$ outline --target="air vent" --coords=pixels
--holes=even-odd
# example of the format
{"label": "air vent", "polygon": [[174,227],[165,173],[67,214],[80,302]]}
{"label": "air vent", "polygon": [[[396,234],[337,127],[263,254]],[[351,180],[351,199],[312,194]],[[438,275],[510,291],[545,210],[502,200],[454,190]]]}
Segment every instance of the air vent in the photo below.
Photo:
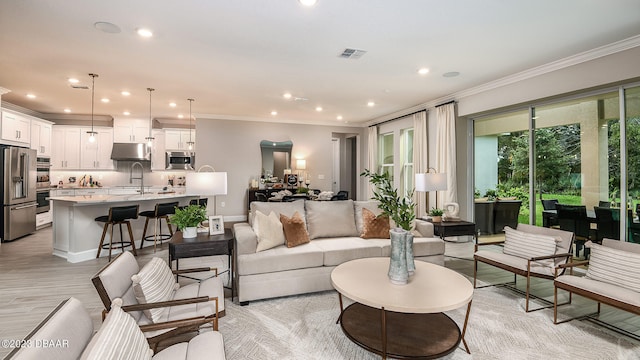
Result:
{"label": "air vent", "polygon": [[71,84],[70,86],[75,89],[79,89],[88,90],[89,88],[88,86],[82,85],[75,85]]}
{"label": "air vent", "polygon": [[338,57],[348,59],[358,59],[364,55],[367,51],[363,50],[347,48],[343,50],[343,52],[338,55]]}

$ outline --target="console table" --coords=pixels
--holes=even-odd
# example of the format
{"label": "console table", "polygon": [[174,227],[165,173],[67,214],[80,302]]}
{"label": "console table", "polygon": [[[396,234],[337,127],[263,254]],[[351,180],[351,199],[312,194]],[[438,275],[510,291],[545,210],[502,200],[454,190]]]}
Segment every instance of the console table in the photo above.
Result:
{"label": "console table", "polygon": [[434,234],[439,237],[444,241],[446,237],[457,236],[462,236],[466,235],[473,236],[476,243],[477,243],[477,238],[478,236],[475,223],[466,221],[447,221],[435,222],[430,219],[421,219],[432,223],[434,227]]}
{"label": "console table", "polygon": [[[179,270],[179,259],[186,258],[221,255],[228,255],[229,273],[229,275],[232,301],[235,293],[233,270],[235,263],[233,254],[235,238],[231,229],[225,228],[224,234],[214,235],[209,235],[209,233],[198,233],[196,238],[182,238],[182,231],[177,231],[173,236],[169,243],[169,265],[171,266],[174,259],[176,262],[176,270]],[[219,275],[226,271],[222,271]]]}

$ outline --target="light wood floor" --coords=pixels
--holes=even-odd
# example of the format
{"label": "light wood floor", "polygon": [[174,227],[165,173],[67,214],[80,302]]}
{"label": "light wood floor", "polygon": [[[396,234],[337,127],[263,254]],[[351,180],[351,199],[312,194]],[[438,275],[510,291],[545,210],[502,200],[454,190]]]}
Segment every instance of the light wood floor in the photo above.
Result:
{"label": "light wood floor", "polygon": [[[93,275],[107,263],[107,259],[103,258],[72,264],[63,259],[52,255],[52,234],[50,226],[22,239],[0,245],[0,339],[22,339],[53,309],[63,300],[73,296],[82,301],[94,320],[95,329],[99,327],[102,304],[90,280]],[[469,276],[473,276],[473,261],[470,261],[473,249],[473,243],[446,243],[446,266]],[[640,317],[603,306],[603,316],[617,325],[640,334]],[[514,277],[492,267],[480,265],[479,279],[491,283],[510,281]],[[167,244],[154,254],[152,246],[139,251],[138,261],[142,266],[152,257],[157,256],[167,259]],[[553,288],[549,281],[533,281],[532,292],[553,299]],[[5,356],[10,349],[0,349],[0,356]],[[582,300],[582,302],[595,309],[594,303]],[[524,286],[524,279],[520,278],[519,285]],[[582,304],[580,300],[574,298],[577,304]]]}

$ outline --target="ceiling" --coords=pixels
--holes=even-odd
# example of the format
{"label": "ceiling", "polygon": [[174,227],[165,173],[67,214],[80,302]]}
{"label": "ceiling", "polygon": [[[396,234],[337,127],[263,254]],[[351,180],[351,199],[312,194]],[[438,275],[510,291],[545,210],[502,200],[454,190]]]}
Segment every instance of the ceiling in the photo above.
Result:
{"label": "ceiling", "polygon": [[[68,78],[78,78],[81,85],[91,86],[90,73],[98,73],[95,84],[95,114],[123,117],[123,111],[130,111],[129,117],[147,119],[150,115],[149,87],[157,89],[151,95],[151,115],[155,118],[176,119],[179,114],[188,119],[190,98],[194,99],[192,113],[199,118],[211,118],[355,125],[526,70],[640,34],[640,0],[549,0],[527,1],[489,0],[401,0],[321,0],[312,8],[305,7],[295,0],[109,0],[2,0],[0,4],[0,86],[10,90],[1,100],[46,114],[61,114],[66,107],[74,114],[91,114],[91,91],[71,88]],[[345,59],[338,56],[346,48],[366,50],[360,59]],[[104,32],[93,26],[97,22],[110,22],[120,29],[119,33]],[[148,27],[155,34],[150,38],[142,38],[135,33],[139,27]],[[419,75],[417,71],[421,66],[430,69],[427,75]],[[444,77],[447,72],[459,72],[459,76]],[[101,103],[101,97],[109,97],[110,103]],[[292,99],[283,99],[285,92],[292,94]],[[120,94],[124,89],[132,94],[126,97]],[[26,98],[27,93],[36,95],[35,99]]]}

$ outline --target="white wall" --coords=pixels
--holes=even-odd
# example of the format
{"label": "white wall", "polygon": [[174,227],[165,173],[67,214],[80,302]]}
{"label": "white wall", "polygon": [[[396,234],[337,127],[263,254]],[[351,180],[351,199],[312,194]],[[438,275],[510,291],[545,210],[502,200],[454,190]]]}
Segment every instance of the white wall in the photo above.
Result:
{"label": "white wall", "polygon": [[311,175],[311,188],[331,190],[332,158],[332,134],[339,133],[358,134],[361,139],[365,129],[360,127],[325,126],[279,123],[209,119],[197,118],[196,123],[196,141],[197,147],[196,168],[203,165],[211,165],[218,171],[226,171],[228,175],[228,195],[216,197],[216,213],[232,220],[247,216],[247,190],[252,178],[259,178],[261,169],[261,153],[259,144],[261,140],[280,141],[293,141],[292,158],[293,165],[298,157],[306,159],[307,173]]}

